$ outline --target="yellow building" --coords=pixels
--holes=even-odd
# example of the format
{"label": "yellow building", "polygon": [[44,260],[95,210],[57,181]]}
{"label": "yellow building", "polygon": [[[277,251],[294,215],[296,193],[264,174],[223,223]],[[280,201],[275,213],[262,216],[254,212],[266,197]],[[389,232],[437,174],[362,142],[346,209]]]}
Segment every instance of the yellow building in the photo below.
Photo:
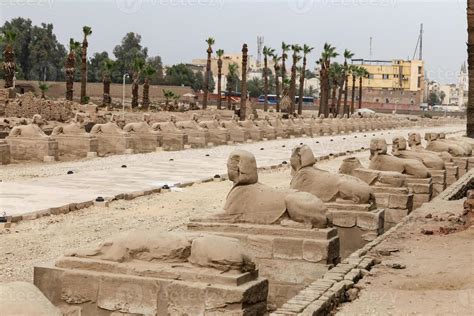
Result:
{"label": "yellow building", "polygon": [[363,79],[363,88],[366,93],[363,97],[365,102],[384,103],[392,103],[418,105],[422,102],[425,89],[424,70],[424,62],[421,60],[399,60],[385,61],[371,60],[355,59],[351,62],[355,65],[364,67],[369,72],[369,76]]}

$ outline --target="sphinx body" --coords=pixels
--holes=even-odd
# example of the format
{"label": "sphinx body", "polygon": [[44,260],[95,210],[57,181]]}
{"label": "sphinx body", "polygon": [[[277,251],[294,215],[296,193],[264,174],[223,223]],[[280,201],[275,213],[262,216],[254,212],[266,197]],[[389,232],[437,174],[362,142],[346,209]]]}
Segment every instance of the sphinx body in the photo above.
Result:
{"label": "sphinx body", "polygon": [[456,144],[462,147],[465,151],[466,156],[471,156],[472,154],[472,148],[471,144],[470,144],[462,138],[460,139],[455,139],[451,138],[447,139],[445,133],[439,133],[438,135],[438,139],[443,142],[450,144]]}
{"label": "sphinx body", "polygon": [[36,138],[49,138],[44,132],[41,128],[40,125],[42,123],[42,119],[40,115],[37,114],[33,116],[33,119],[31,124],[24,125],[20,125],[13,127],[9,134],[9,137]]}
{"label": "sphinx body", "polygon": [[469,155],[469,151],[465,148],[459,144],[443,141],[439,139],[439,134],[435,133],[426,133],[425,138],[428,142],[426,149],[430,151],[441,152],[446,152],[455,157],[465,157]]}
{"label": "sphinx body", "polygon": [[423,147],[421,141],[421,135],[418,133],[409,133],[408,142],[409,147],[410,146],[411,150],[424,153],[433,153],[440,157],[444,162],[452,162],[453,160],[453,156],[449,153],[447,151],[443,151],[439,152],[428,150]]}
{"label": "sphinx body", "polygon": [[435,154],[434,153],[417,151],[413,150],[407,150],[407,142],[404,137],[394,137],[392,143],[392,152],[393,156],[398,157],[404,159],[414,159],[422,162],[426,167],[430,169],[441,170],[445,170],[445,164],[442,158]]}
{"label": "sphinx body", "polygon": [[250,139],[250,133],[246,129],[239,125],[238,121],[239,119],[235,114],[230,121],[221,121],[221,126],[228,130],[230,134],[230,140],[236,142],[245,142]]}
{"label": "sphinx body", "polygon": [[294,174],[290,184],[291,188],[296,190],[310,193],[321,199],[324,202],[352,202],[358,204],[373,204],[374,200],[372,189],[364,182],[354,177],[338,174],[334,174],[314,167],[316,160],[312,151],[307,145],[302,145],[295,148],[292,153],[291,162],[292,170]]}
{"label": "sphinx body", "polygon": [[264,120],[256,121],[254,121],[257,126],[263,131],[264,137],[270,140],[276,139],[277,135],[276,129],[272,127],[269,123],[269,118],[267,115]]}
{"label": "sphinx body", "polygon": [[284,138],[288,138],[289,136],[288,127],[283,123],[282,119],[281,114],[278,114],[276,118],[272,120],[267,116],[266,115],[265,119],[269,125],[275,129],[276,135],[278,137]]}
{"label": "sphinx body", "polygon": [[208,130],[200,126],[199,121],[199,117],[195,112],[192,116],[191,120],[185,121],[177,122],[176,126],[181,129],[187,134],[188,138],[188,143],[193,147],[206,147],[210,141],[210,135]]}
{"label": "sphinx body", "polygon": [[392,171],[401,173],[420,178],[429,178],[430,176],[429,171],[421,161],[412,159],[404,159],[397,157],[391,156],[387,154],[387,144],[385,139],[371,139],[370,149],[371,155],[369,169],[384,171]]}
{"label": "sphinx body", "polygon": [[264,136],[264,134],[262,130],[255,124],[254,120],[254,116],[252,113],[247,120],[238,122],[239,125],[247,131],[252,139],[256,141],[261,141]]}
{"label": "sphinx body", "polygon": [[327,209],[321,200],[309,194],[292,190],[277,190],[262,184],[258,182],[258,176],[255,158],[251,153],[241,150],[237,150],[231,153],[227,164],[229,179],[234,182],[234,186],[229,193],[224,208],[224,213],[217,215],[218,219],[230,222],[237,222],[259,224],[279,224],[282,220],[287,219],[297,222],[308,224],[316,228],[322,228],[327,226],[327,219],[326,215]]}
{"label": "sphinx body", "polygon": [[227,144],[230,140],[230,134],[228,130],[221,126],[221,120],[219,115],[214,115],[211,121],[202,121],[199,123],[200,127],[208,131],[209,132],[210,142],[217,145],[222,145]]}
{"label": "sphinx body", "polygon": [[86,132],[85,127],[85,115],[81,113],[77,113],[74,119],[70,124],[63,126],[57,126],[53,129],[52,134],[53,136],[64,135],[90,135]]}

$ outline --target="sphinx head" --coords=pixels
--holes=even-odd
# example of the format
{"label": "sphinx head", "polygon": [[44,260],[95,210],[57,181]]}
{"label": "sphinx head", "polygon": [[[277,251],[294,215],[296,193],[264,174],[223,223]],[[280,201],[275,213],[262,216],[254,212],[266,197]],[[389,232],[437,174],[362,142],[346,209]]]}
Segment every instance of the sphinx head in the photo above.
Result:
{"label": "sphinx head", "polygon": [[73,122],[77,123],[81,125],[84,124],[85,120],[85,116],[86,117],[84,113],[76,113],[75,117],[74,118]]}
{"label": "sphinx head", "polygon": [[216,121],[220,121],[220,119],[221,119],[219,114],[217,114],[213,116],[212,119]]}
{"label": "sphinx head", "polygon": [[418,133],[409,133],[408,139],[408,143],[410,147],[418,146],[421,145],[421,135]]}
{"label": "sphinx head", "polygon": [[313,166],[316,162],[315,156],[314,155],[310,147],[306,145],[300,145],[293,149],[292,154],[290,161],[293,172],[295,172],[301,169],[306,167]]}
{"label": "sphinx head", "polygon": [[404,137],[400,136],[396,136],[398,137],[394,137],[392,141],[392,152],[395,156],[396,155],[401,151],[405,151],[407,148],[407,143]]}
{"label": "sphinx head", "polygon": [[375,138],[371,140],[370,147],[370,155],[371,153],[370,159],[371,159],[376,156],[380,155],[384,155],[387,154],[387,147],[388,147],[386,142],[385,139],[377,138]]}
{"label": "sphinx head", "polygon": [[425,140],[428,141],[428,142],[437,140],[439,138],[439,134],[435,133],[425,133]]}
{"label": "sphinx head", "polygon": [[41,115],[37,114],[35,114],[32,119],[32,124],[41,125],[43,124],[43,121]]}
{"label": "sphinx head", "polygon": [[446,139],[446,134],[441,132],[442,133],[437,134],[439,135],[439,139]]}
{"label": "sphinx head", "polygon": [[197,113],[193,113],[192,116],[191,120],[197,122],[199,121],[199,115]]}
{"label": "sphinx head", "polygon": [[169,121],[173,123],[176,123],[177,121],[176,117],[173,115],[171,115]]}
{"label": "sphinx head", "polygon": [[151,122],[151,115],[149,114],[144,114],[143,117],[143,121],[148,124]]}
{"label": "sphinx head", "polygon": [[255,116],[252,114],[251,113],[248,117],[248,120],[253,121],[255,120]]}
{"label": "sphinx head", "polygon": [[319,117],[320,119],[324,119],[325,118],[324,114],[320,114]]}
{"label": "sphinx head", "polygon": [[229,179],[236,185],[243,185],[254,184],[258,182],[258,176],[256,160],[253,154],[247,151],[241,150],[234,150],[230,155],[227,162],[227,166]]}
{"label": "sphinx head", "polygon": [[332,113],[330,113],[328,117],[328,118],[333,119],[334,117]]}
{"label": "sphinx head", "polygon": [[348,175],[352,175],[353,171],[357,169],[363,168],[363,167],[359,159],[355,157],[351,157],[344,159],[339,169],[339,173]]}

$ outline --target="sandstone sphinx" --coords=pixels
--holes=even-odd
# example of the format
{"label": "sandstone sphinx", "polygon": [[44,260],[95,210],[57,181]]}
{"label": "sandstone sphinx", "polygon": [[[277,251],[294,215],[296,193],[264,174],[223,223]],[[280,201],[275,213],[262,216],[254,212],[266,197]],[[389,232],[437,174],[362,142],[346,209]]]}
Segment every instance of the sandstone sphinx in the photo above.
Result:
{"label": "sandstone sphinx", "polygon": [[254,116],[252,114],[251,118],[258,127],[262,130],[264,139],[271,140],[273,140],[277,138],[277,133],[275,128],[270,125],[269,121],[269,117],[265,116],[264,120],[260,120],[258,121],[254,120]]}
{"label": "sandstone sphinx", "polygon": [[194,219],[188,226],[189,230],[209,232],[224,236],[231,236],[239,239],[254,257],[258,268],[262,276],[268,278],[270,282],[269,302],[274,306],[280,306],[304,287],[321,276],[328,269],[328,265],[335,263],[339,260],[339,240],[335,229],[327,228],[326,207],[322,201],[310,194],[293,190],[277,190],[258,182],[258,176],[255,158],[251,153],[239,149],[231,153],[227,164],[229,180],[233,181],[234,185],[227,197],[223,212],[211,217],[200,219]]}
{"label": "sandstone sphinx", "polygon": [[313,132],[311,124],[307,123],[301,115],[297,115],[296,117],[292,118],[290,118],[295,124],[300,126],[303,130],[303,134],[307,136],[313,136]]}
{"label": "sandstone sphinx", "polygon": [[277,116],[273,120],[268,116],[265,117],[265,119],[269,125],[275,129],[277,139],[280,138],[288,138],[289,134],[287,126],[283,123],[281,114],[277,114]]}
{"label": "sandstone sphinx", "polygon": [[235,115],[234,114],[230,121],[221,121],[221,126],[225,128],[229,132],[230,136],[230,140],[234,142],[243,143],[248,141],[252,139],[251,138],[249,131],[239,125],[239,118]]}
{"label": "sandstone sphinx", "polygon": [[445,139],[441,139],[438,133],[425,133],[425,139],[427,142],[426,149],[430,151],[452,155],[453,161],[458,167],[458,175],[461,176],[465,174],[468,169],[468,165],[469,157],[472,152],[472,148],[460,143],[447,141]]}
{"label": "sandstone sphinx", "polygon": [[287,126],[287,130],[290,136],[294,137],[298,137],[303,136],[304,132],[305,132],[302,126],[301,126],[295,122],[293,116],[292,118],[290,114],[290,117],[282,122]]}
{"label": "sandstone sphinx", "polygon": [[404,159],[413,159],[422,162],[424,166],[430,169],[431,176],[433,185],[433,196],[436,196],[443,191],[446,187],[446,169],[445,162],[439,156],[434,153],[417,151],[415,150],[407,150],[407,142],[405,138],[399,136],[392,139],[392,155]]}
{"label": "sandstone sphinx", "polygon": [[310,125],[313,136],[318,136],[323,135],[322,128],[322,119],[318,118],[317,116],[313,114],[309,120],[306,122]]}
{"label": "sandstone sphinx", "polygon": [[123,131],[129,134],[132,141],[132,148],[134,153],[144,153],[153,152],[157,150],[157,148],[161,147],[161,136],[157,132],[153,131],[149,124],[151,118],[149,114],[144,114],[143,121],[139,122],[128,123],[123,127]]}
{"label": "sandstone sphinx", "polygon": [[248,132],[250,136],[253,141],[261,141],[264,137],[264,133],[261,128],[260,128],[255,124],[254,119],[254,115],[250,114],[247,120],[242,121],[238,121],[238,124]]}
{"label": "sandstone sphinx", "polygon": [[90,157],[88,158],[96,157],[98,152],[99,142],[96,137],[86,132],[85,125],[87,123],[85,115],[81,113],[77,113],[75,117],[70,124],[63,126],[58,126],[53,129],[52,134],[53,138],[58,141],[59,156],[86,157]]}
{"label": "sandstone sphinx", "polygon": [[210,135],[209,131],[205,128],[201,127],[199,123],[199,117],[197,113],[193,113],[191,120],[178,122],[176,125],[184,131],[187,135],[188,139],[188,143],[191,147],[198,148],[203,148],[208,146],[210,142]]}
{"label": "sandstone sphinx", "polygon": [[370,160],[369,169],[372,169],[382,171],[391,171],[400,173],[409,176],[406,181],[408,186],[413,190],[414,196],[414,207],[415,209],[419,207],[424,203],[430,201],[432,196],[432,185],[431,174],[427,167],[419,160],[411,159],[404,159],[387,154],[387,144],[385,139],[372,139],[370,145]]}
{"label": "sandstone sphinx", "polygon": [[158,132],[162,139],[162,146],[164,150],[169,151],[176,151],[183,150],[185,146],[188,142],[188,135],[182,130],[177,126],[177,121],[175,116],[171,114],[169,121],[165,122],[156,123],[152,125],[152,130]]}
{"label": "sandstone sphinx", "polygon": [[57,160],[59,155],[58,152],[58,142],[51,137],[47,136],[40,127],[39,124],[42,124],[42,119],[40,115],[37,114],[33,116],[32,124],[14,126],[6,138],[6,140],[10,148],[10,157],[14,160],[32,160],[49,162]]}
{"label": "sandstone sphinx", "polygon": [[302,145],[295,148],[292,153],[291,160],[292,173],[293,175],[290,185],[292,189],[310,193],[325,202],[329,209],[329,216],[332,226],[337,227],[339,236],[341,240],[341,256],[345,257],[368,242],[374,239],[383,232],[383,210],[376,209],[374,193],[371,187],[360,179],[348,175],[338,174],[334,174],[324,170],[319,169],[315,167],[316,160],[312,151],[307,145]]}
{"label": "sandstone sphinx", "polygon": [[95,249],[71,251],[54,262],[34,267],[34,283],[54,305],[73,305],[79,308],[82,315],[212,315],[218,314],[259,315],[265,313],[268,288],[268,282],[259,277],[253,261],[248,256],[237,239],[209,235],[160,232],[155,230],[127,232],[104,242]]}
{"label": "sandstone sphinx", "polygon": [[214,115],[211,121],[201,121],[199,124],[202,128],[207,130],[209,133],[209,139],[211,144],[218,145],[225,145],[231,143],[230,138],[230,134],[228,130],[221,126],[221,120],[219,115]]}
{"label": "sandstone sphinx", "polygon": [[112,115],[108,123],[101,124],[97,124],[92,127],[90,134],[98,139],[98,156],[104,156],[118,154],[126,154],[133,153],[133,142],[130,134],[122,130],[123,129],[119,126],[124,124],[116,115]]}

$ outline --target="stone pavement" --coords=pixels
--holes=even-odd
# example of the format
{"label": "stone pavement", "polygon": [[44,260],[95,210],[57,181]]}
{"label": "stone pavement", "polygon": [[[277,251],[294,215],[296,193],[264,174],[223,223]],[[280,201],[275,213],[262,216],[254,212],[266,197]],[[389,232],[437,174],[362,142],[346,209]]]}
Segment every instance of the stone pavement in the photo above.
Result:
{"label": "stone pavement", "polygon": [[[88,205],[99,196],[106,198],[112,198],[120,195],[140,192],[157,190],[166,184],[171,187],[190,182],[198,182],[212,177],[217,174],[225,174],[228,155],[236,148],[245,149],[255,154],[259,168],[277,165],[289,160],[292,148],[301,143],[305,143],[311,147],[318,158],[332,154],[338,154],[361,149],[368,149],[371,137],[384,137],[390,143],[394,135],[406,135],[415,128],[398,130],[357,133],[346,135],[325,136],[288,139],[216,147],[204,149],[197,149],[174,152],[159,152],[142,155],[137,160],[136,155],[121,156],[128,167],[123,168],[117,162],[117,156],[106,158],[99,158],[101,163],[108,160],[117,164],[104,169],[80,172],[68,175],[63,175],[12,181],[8,182],[0,182],[0,214],[5,211],[9,216],[28,218],[35,218],[36,214],[45,214],[57,208],[64,208],[69,209],[69,205],[84,204]],[[420,133],[429,132],[459,132],[464,130],[464,126],[459,126],[416,128]]]}

